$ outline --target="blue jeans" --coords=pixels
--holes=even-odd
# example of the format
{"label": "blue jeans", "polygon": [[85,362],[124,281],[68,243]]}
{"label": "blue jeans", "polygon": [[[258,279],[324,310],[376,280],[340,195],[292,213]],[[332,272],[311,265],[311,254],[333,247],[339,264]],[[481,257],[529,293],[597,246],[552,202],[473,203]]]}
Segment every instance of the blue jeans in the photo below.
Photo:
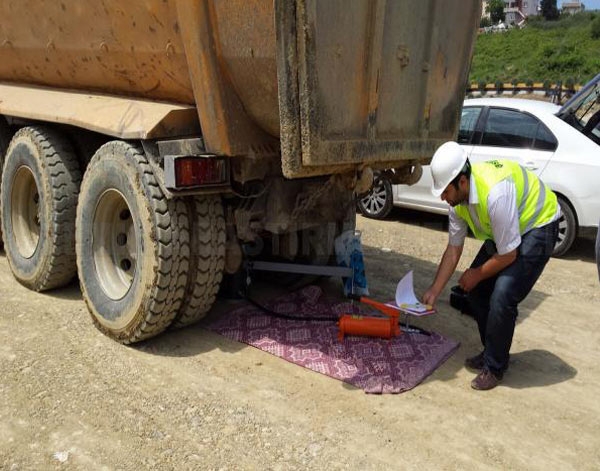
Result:
{"label": "blue jeans", "polygon": [[[509,354],[518,313],[518,305],[529,293],[542,272],[552,253],[558,234],[558,221],[532,230],[522,236],[521,244],[517,250],[517,258],[513,263],[494,276],[479,283],[468,295],[468,301],[479,328],[480,339],[484,347],[484,361],[487,368],[497,375],[502,375],[508,366]],[[474,268],[482,265],[497,252],[494,241],[486,240],[471,265]]]}

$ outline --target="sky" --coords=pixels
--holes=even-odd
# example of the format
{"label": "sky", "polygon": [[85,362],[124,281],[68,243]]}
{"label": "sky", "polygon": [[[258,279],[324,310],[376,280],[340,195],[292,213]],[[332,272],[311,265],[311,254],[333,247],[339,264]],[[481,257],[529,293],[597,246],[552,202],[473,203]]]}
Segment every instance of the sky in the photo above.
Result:
{"label": "sky", "polygon": [[[600,10],[600,0],[582,0],[582,2],[585,6],[587,11],[588,10]],[[563,2],[562,0],[558,0],[557,2],[558,6],[559,8]],[[569,0],[564,0],[567,1]]]}

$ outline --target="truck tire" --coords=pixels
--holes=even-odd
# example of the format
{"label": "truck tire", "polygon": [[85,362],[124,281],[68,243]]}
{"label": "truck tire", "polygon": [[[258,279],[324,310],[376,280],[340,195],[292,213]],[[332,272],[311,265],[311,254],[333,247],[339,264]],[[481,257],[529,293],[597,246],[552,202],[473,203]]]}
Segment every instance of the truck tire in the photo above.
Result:
{"label": "truck tire", "polygon": [[[0,180],[4,164],[5,158],[9,144],[13,134],[11,129],[5,118],[2,116],[0,116]],[[3,247],[3,241],[1,223],[0,226],[0,249],[4,248]]]}
{"label": "truck tire", "polygon": [[179,312],[172,325],[177,328],[193,324],[206,316],[214,302],[222,280],[225,261],[225,251],[226,233],[222,202],[220,196],[196,196],[187,199],[188,211],[190,218],[190,243],[189,276],[185,297]]}
{"label": "truck tire", "polygon": [[160,188],[149,164],[141,149],[127,142],[113,141],[102,146],[91,160],[83,178],[77,212],[76,235],[77,266],[83,297],[97,328],[116,341],[127,344],[147,339],[164,331],[174,319],[180,307],[187,283],[187,264],[185,260],[189,253],[189,242],[187,210],[182,199],[167,200]]}
{"label": "truck tire", "polygon": [[68,141],[50,129],[38,126],[21,128],[13,137],[6,155],[1,183],[2,225],[6,254],[13,274],[20,283],[36,292],[63,286],[68,283],[76,273],[74,228],[76,207],[81,177],[78,161]]}

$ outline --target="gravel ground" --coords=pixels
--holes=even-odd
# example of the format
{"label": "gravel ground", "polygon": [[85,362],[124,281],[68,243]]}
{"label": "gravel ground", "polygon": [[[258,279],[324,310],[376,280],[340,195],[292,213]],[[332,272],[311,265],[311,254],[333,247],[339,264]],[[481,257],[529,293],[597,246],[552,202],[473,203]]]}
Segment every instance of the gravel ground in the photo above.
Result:
{"label": "gravel ground", "polygon": [[[170,332],[134,347],[120,346],[94,329],[76,284],[47,294],[30,293],[13,280],[5,256],[0,258],[0,470],[53,469],[284,469],[596,469],[600,460],[600,438],[598,431],[600,380],[599,288],[592,239],[582,239],[566,259],[552,259],[533,292],[523,303],[512,350],[511,366],[501,386],[489,392],[474,392],[468,384],[474,375],[462,366],[464,359],[479,349],[474,321],[449,308],[445,292],[437,315],[421,321],[421,325],[461,341],[461,348],[420,386],[400,395],[368,395],[354,388],[196,327]],[[396,210],[386,222],[359,218],[371,291],[375,298],[390,298],[399,279],[410,269],[414,270],[416,291],[422,294],[433,277],[447,238],[443,218]],[[469,239],[460,269],[464,269],[479,247],[476,241]],[[237,303],[220,300],[211,315],[226,315]],[[337,280],[324,284],[332,293],[341,290]]]}

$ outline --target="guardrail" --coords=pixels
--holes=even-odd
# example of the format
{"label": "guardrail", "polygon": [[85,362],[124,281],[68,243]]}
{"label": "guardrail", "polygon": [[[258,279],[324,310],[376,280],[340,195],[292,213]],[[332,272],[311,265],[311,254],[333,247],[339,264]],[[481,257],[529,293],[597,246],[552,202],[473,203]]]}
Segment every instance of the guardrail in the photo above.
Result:
{"label": "guardrail", "polygon": [[478,94],[482,95],[489,94],[494,94],[498,95],[505,94],[521,94],[525,93],[536,94],[543,94],[551,98],[551,102],[560,103],[564,100],[569,98],[583,87],[580,85],[563,84],[560,82],[529,82],[505,83],[501,82],[489,83],[478,82],[480,83],[470,83],[467,87],[466,93],[472,96]]}

